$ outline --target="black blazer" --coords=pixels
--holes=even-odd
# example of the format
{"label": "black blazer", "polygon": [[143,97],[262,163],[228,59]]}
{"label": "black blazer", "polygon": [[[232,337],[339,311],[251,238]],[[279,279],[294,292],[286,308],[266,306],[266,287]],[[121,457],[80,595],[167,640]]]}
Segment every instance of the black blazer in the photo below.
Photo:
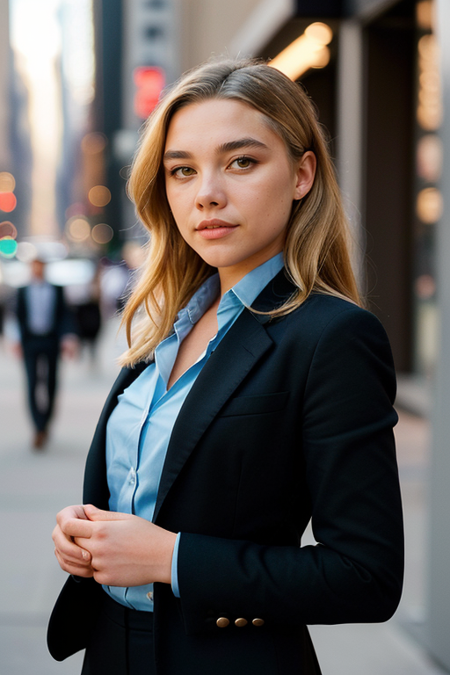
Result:
{"label": "black blazer", "polygon": [[[225,675],[256,672],[266,675],[320,673],[305,624],[385,621],[394,613],[401,595],[403,563],[403,536],[400,494],[392,428],[398,419],[394,410],[395,378],[390,348],[385,332],[373,315],[346,301],[316,293],[292,314],[276,320],[245,310],[208,360],[184,403],[174,427],[163,470],[153,522],[181,535],[178,568],[181,599],[176,599],[168,585],[154,584],[155,658],[159,675]],[[85,646],[88,637],[79,630],[76,606],[85,620],[87,602],[93,602],[99,587],[93,580],[77,583],[71,578],[58,600],[49,626],[49,648],[59,660]],[[145,365],[121,371],[103,410],[87,460],[83,500],[107,509],[108,501],[105,459],[105,427],[118,395],[143,370]],[[282,271],[264,290],[253,307],[269,311],[294,290]],[[300,539],[310,519],[318,545],[300,547]],[[229,619],[229,626],[221,628],[216,623],[220,617]],[[235,626],[237,618],[247,619],[246,626]],[[264,625],[253,625],[253,619],[263,619]]]}
{"label": "black blazer", "polygon": [[[64,334],[75,332],[75,328],[73,319],[64,298],[63,288],[59,286],[54,286],[55,290],[55,294],[52,311],[52,318],[50,330],[46,337],[52,338],[56,341],[60,340]],[[27,294],[26,292],[27,286],[18,289],[16,303],[16,313],[21,335],[22,342],[26,344],[32,341],[36,336],[29,330],[28,319],[29,313],[27,305]]]}

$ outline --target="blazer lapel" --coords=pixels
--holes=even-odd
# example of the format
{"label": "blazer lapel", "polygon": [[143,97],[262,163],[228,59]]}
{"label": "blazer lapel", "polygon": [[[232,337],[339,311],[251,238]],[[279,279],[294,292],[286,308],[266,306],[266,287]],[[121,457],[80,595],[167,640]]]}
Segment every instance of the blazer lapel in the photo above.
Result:
{"label": "blazer lapel", "polygon": [[248,310],[244,310],[208,360],[183,404],[173,429],[162,473],[153,520],[155,522],[162,504],[179,473],[203,434],[222,407],[254,365],[272,345],[272,341],[258,319]]}

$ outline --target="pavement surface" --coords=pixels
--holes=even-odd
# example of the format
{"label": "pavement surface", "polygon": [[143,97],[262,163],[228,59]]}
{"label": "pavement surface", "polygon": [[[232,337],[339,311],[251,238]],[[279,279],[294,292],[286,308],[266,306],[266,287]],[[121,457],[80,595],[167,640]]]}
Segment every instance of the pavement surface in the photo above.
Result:
{"label": "pavement surface", "polygon": [[[62,663],[54,662],[47,651],[45,637],[47,620],[54,602],[66,576],[60,569],[54,557],[51,537],[56,512],[67,505],[80,502],[84,460],[103,403],[118,370],[114,360],[122,350],[116,339],[117,322],[113,320],[104,329],[98,347],[98,357],[95,365],[85,353],[76,361],[62,364],[57,412],[46,451],[39,452],[31,450],[31,428],[25,404],[22,364],[12,357],[0,342],[0,577],[0,675],[79,675],[83,656],[78,654]],[[425,648],[426,620],[427,483],[430,439],[428,421],[400,411],[400,421],[396,431],[405,515],[407,558],[404,596],[396,616],[385,624],[313,626],[311,632],[324,675],[443,675],[444,671],[430,659]]]}

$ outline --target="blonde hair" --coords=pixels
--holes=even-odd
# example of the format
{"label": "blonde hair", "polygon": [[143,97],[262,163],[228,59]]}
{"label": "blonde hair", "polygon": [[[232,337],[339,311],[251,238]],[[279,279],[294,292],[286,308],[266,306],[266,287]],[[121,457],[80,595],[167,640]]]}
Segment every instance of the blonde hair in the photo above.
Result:
{"label": "blonde hair", "polygon": [[293,162],[298,161],[307,150],[313,151],[317,159],[316,175],[312,188],[302,200],[294,202],[287,228],[284,256],[288,276],[295,286],[295,291],[285,304],[271,312],[272,317],[284,315],[298,308],[313,291],[334,295],[361,304],[348,253],[348,228],[334,171],[323,132],[318,122],[314,106],[302,88],[275,69],[255,60],[223,60],[203,65],[189,72],[166,94],[149,118],[131,169],[128,185],[129,196],[135,204],[137,213],[150,234],[147,261],[124,310],[122,322],[126,327],[129,348],[121,358],[122,365],[130,366],[150,357],[157,344],[169,334],[178,313],[204,281],[214,272],[184,240],[179,233],[166,199],[162,161],[168,127],[175,112],[185,106],[211,99],[233,99],[247,104],[263,114],[270,125],[281,137]]}

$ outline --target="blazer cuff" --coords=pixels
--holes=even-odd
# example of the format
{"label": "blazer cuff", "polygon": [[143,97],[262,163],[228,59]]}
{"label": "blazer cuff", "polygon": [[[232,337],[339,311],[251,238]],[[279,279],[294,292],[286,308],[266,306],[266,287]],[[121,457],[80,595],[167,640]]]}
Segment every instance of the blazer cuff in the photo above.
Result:
{"label": "blazer cuff", "polygon": [[180,598],[180,594],[178,582],[178,553],[181,533],[178,533],[174,547],[171,566],[171,583],[172,591],[176,598]]}

